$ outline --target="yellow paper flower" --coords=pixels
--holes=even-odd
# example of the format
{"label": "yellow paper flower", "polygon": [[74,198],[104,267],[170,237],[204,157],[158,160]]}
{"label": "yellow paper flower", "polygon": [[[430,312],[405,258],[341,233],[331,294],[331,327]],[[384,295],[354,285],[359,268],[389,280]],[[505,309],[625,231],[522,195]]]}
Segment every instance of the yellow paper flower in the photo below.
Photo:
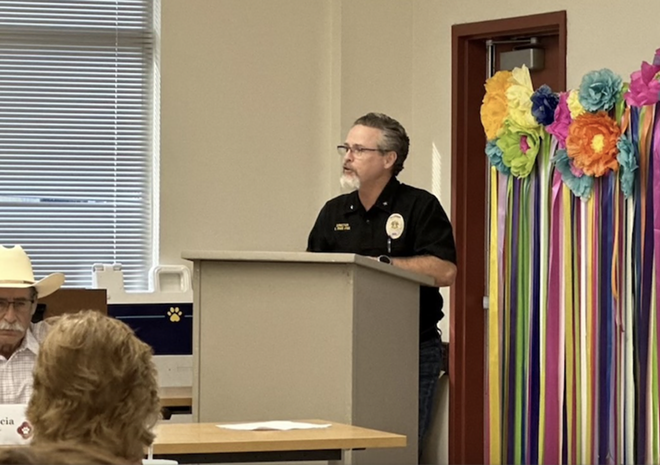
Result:
{"label": "yellow paper flower", "polygon": [[488,140],[492,140],[496,138],[501,134],[504,122],[508,112],[508,103],[506,97],[506,91],[510,84],[511,72],[507,71],[500,71],[486,81],[485,85],[486,93],[484,97],[480,111],[482,124]]}
{"label": "yellow paper flower", "polygon": [[538,131],[539,125],[532,113],[532,102],[531,98],[534,92],[528,68],[524,65],[520,68],[516,68],[512,71],[511,84],[506,93],[508,104],[509,119],[517,126],[526,131]]}
{"label": "yellow paper flower", "polygon": [[507,115],[508,109],[508,104],[506,98],[501,95],[492,95],[487,93],[484,97],[480,112],[481,116],[481,121],[485,131],[488,141],[496,139],[501,133],[504,125],[504,121]]}
{"label": "yellow paper flower", "polygon": [[512,74],[511,71],[499,71],[486,81],[485,85],[486,93],[488,94],[499,95],[506,96],[506,90],[510,87]]}
{"label": "yellow paper flower", "polygon": [[571,117],[574,121],[578,116],[586,112],[579,100],[579,90],[571,90],[568,95],[567,102]]}

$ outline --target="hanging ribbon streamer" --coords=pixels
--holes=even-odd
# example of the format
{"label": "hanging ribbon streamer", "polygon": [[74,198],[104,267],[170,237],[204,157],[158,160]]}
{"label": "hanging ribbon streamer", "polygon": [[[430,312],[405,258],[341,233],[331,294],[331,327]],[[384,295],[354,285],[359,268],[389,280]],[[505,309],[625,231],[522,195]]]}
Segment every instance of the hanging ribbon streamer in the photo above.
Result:
{"label": "hanging ribbon streamer", "polygon": [[505,379],[506,397],[504,410],[507,416],[506,421],[506,438],[507,450],[506,463],[517,463],[514,458],[515,440],[515,411],[516,407],[515,386],[516,366],[515,362],[516,344],[516,328],[517,290],[518,282],[517,278],[518,216],[518,201],[519,181],[514,178],[510,184],[512,194],[508,197],[510,215],[507,216],[507,267],[508,291],[506,295],[507,301],[505,305],[506,311],[505,336],[506,360]]}
{"label": "hanging ribbon streamer", "polygon": [[500,343],[499,300],[499,277],[501,273],[500,263],[498,259],[498,179],[496,167],[491,167],[491,186],[490,197],[491,201],[490,218],[490,245],[489,268],[489,297],[488,320],[488,351],[489,355],[488,374],[488,389],[487,398],[489,415],[486,454],[491,465],[497,465],[502,463],[501,456],[501,388],[499,380],[501,370],[500,365],[500,352],[499,347]]}
{"label": "hanging ribbon streamer", "polygon": [[[581,177],[591,168],[578,159],[587,152],[575,152],[576,142],[565,151],[557,149],[567,139],[561,124],[573,125],[577,118],[558,106],[555,115],[558,124],[545,122],[525,135],[504,132],[500,141],[489,140],[488,156],[500,169],[490,168],[489,275],[486,452],[489,463],[571,464],[594,463],[660,463],[660,195],[660,104],[635,107],[622,97],[625,87],[610,114],[620,129],[618,165],[595,177]],[[552,96],[540,89],[532,97],[534,117],[540,122],[549,110],[545,108]],[[606,162],[608,154],[601,149],[609,140],[593,138],[590,148]],[[578,104],[565,96],[559,97],[572,113]],[[535,159],[526,158],[532,147],[540,149]],[[519,171],[515,175],[503,173],[508,169]],[[515,78],[512,85],[522,85]]]}
{"label": "hanging ribbon streamer", "polygon": [[651,397],[654,402],[652,412],[653,425],[651,437],[653,445],[652,449],[653,463],[658,463],[660,459],[660,427],[659,423],[660,412],[659,403],[660,391],[658,385],[658,377],[660,358],[658,351],[658,345],[660,325],[660,317],[658,313],[660,307],[657,303],[657,299],[660,294],[660,281],[658,277],[660,270],[660,105],[655,104],[652,144],[652,181],[654,224],[654,272],[655,294],[652,300],[654,308],[652,314],[655,328],[652,328],[651,358],[653,374],[651,388]]}
{"label": "hanging ribbon streamer", "polygon": [[543,429],[541,438],[543,438],[542,455],[544,463],[560,463],[561,454],[560,441],[560,411],[558,378],[559,364],[558,356],[560,339],[559,334],[563,328],[560,327],[561,297],[559,290],[561,283],[562,262],[561,237],[562,200],[561,196],[563,188],[560,172],[554,171],[552,194],[552,218],[556,220],[552,222],[549,256],[550,265],[548,287],[555,291],[548,294],[548,300],[546,324],[545,374],[541,397],[544,401],[545,406],[542,418]]}

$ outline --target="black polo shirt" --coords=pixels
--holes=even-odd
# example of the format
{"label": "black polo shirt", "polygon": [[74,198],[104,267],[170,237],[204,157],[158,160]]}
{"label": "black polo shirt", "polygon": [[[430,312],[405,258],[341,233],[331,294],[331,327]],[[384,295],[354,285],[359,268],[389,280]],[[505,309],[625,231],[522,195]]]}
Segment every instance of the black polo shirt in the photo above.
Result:
{"label": "black polo shirt", "polygon": [[[357,191],[337,197],[327,202],[320,212],[314,226],[309,235],[307,250],[311,252],[351,253],[367,256],[388,255],[394,257],[410,257],[424,255],[431,255],[456,264],[456,253],[451,223],[437,198],[427,191],[400,183],[396,178],[392,177],[371,209],[366,211],[360,201]],[[435,335],[434,329],[443,315],[442,310],[443,302],[438,287],[420,286],[420,341]],[[388,235],[386,231],[388,220],[392,214],[399,214],[403,219],[403,229],[399,238],[391,239],[388,247]]]}

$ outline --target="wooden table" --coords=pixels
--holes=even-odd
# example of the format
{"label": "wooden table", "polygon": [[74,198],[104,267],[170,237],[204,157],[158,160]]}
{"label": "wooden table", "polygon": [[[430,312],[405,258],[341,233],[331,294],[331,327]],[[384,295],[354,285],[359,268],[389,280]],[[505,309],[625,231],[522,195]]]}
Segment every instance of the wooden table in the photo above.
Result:
{"label": "wooden table", "polygon": [[238,431],[219,428],[216,423],[199,423],[177,424],[160,423],[156,428],[156,437],[153,448],[154,458],[174,459],[181,463],[199,463],[322,460],[327,461],[341,461],[345,450],[375,448],[394,448],[406,446],[406,436],[322,420],[301,420],[305,422],[331,424],[329,428],[319,429],[283,431]]}

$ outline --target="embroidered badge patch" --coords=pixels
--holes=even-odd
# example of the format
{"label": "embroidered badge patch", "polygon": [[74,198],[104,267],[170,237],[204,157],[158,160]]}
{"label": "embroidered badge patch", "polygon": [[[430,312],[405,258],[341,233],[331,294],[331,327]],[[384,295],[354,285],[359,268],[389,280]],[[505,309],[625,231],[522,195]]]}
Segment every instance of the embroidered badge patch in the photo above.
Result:
{"label": "embroidered badge patch", "polygon": [[399,238],[402,234],[404,230],[405,223],[403,217],[399,213],[395,213],[390,215],[386,223],[386,233],[391,239],[395,239]]}
{"label": "embroidered badge patch", "polygon": [[337,223],[335,226],[334,230],[337,231],[349,231],[350,229],[350,224],[346,223]]}

